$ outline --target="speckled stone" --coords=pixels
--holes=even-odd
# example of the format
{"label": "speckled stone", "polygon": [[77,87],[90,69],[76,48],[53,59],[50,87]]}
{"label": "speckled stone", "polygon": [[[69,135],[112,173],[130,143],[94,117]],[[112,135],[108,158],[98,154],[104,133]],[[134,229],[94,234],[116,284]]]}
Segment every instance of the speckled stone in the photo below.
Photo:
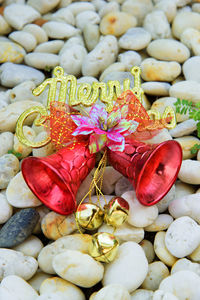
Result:
{"label": "speckled stone", "polygon": [[21,243],[30,236],[39,219],[39,214],[35,209],[31,208],[26,208],[28,209],[23,209],[18,212],[12,216],[2,228],[0,231],[0,248],[10,248],[15,246]]}

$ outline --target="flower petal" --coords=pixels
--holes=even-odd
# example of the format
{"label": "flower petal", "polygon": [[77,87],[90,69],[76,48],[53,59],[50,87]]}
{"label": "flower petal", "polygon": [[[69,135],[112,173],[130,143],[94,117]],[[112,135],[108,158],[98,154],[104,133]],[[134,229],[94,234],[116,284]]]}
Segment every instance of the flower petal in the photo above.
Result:
{"label": "flower petal", "polygon": [[89,113],[91,118],[96,126],[99,126],[99,124],[98,120],[100,116],[105,120],[107,120],[107,112],[105,108],[105,106],[102,106],[98,104],[94,105],[93,105],[90,111],[90,113]]}
{"label": "flower petal", "polygon": [[118,151],[123,152],[125,147],[125,140],[122,136],[122,139],[120,143],[119,143],[112,141],[108,141],[106,144],[106,145],[110,150],[114,151]]}
{"label": "flower petal", "polygon": [[77,126],[90,124],[90,125],[92,124],[93,125],[90,118],[88,117],[87,117],[80,115],[71,115],[71,117],[74,122]]}
{"label": "flower petal", "polygon": [[106,143],[107,139],[106,134],[102,135],[95,134],[91,134],[90,137],[89,145],[89,149],[90,153],[94,153],[98,152],[103,149],[106,145]]}
{"label": "flower petal", "polygon": [[107,124],[109,128],[113,127],[115,123],[116,125],[121,119],[121,114],[120,109],[118,109],[116,110],[111,112],[108,116]]}
{"label": "flower petal", "polygon": [[112,132],[107,132],[107,137],[108,139],[119,143],[124,139],[122,135],[118,133],[113,132],[111,133]]}
{"label": "flower petal", "polygon": [[114,127],[111,132],[114,133],[114,132],[119,133],[123,133],[123,136],[127,130],[131,132],[132,133],[136,130],[138,126],[138,122],[137,122],[130,120],[122,119],[119,123],[119,124]]}
{"label": "flower petal", "polygon": [[91,126],[86,125],[83,125],[79,126],[74,130],[72,134],[73,136],[82,135],[87,135],[92,133],[93,131],[94,133],[94,126],[90,125]]}

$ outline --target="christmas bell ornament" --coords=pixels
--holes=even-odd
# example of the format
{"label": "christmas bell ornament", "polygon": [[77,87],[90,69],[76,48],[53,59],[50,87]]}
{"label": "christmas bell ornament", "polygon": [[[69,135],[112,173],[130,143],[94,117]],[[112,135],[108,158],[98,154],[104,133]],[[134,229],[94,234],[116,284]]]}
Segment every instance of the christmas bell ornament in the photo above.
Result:
{"label": "christmas bell ornament", "polygon": [[129,210],[129,205],[127,201],[121,197],[113,197],[109,202],[108,204],[104,206],[105,214],[104,219],[107,224],[112,226],[115,227],[121,226],[126,220],[128,216]]}
{"label": "christmas bell ornament", "polygon": [[87,230],[94,230],[98,228],[102,225],[104,216],[104,213],[102,209],[96,205],[91,203],[83,203],[78,206],[76,213],[76,219],[79,225],[83,228]]}
{"label": "christmas bell ornament", "polygon": [[48,207],[58,213],[63,215],[67,215],[74,212],[76,209],[76,194],[80,185],[85,178],[94,167],[95,165],[95,155],[90,153],[85,145],[79,143],[63,148],[56,153],[49,156],[40,158],[36,157],[29,157],[24,159],[22,163],[22,173],[27,184],[32,191],[39,199],[42,202]]}
{"label": "christmas bell ornament", "polygon": [[119,244],[115,236],[109,233],[104,232],[100,232],[93,235],[92,241],[90,242],[89,249],[89,254],[96,260],[101,262],[105,262],[107,263],[112,262],[115,258],[118,250]]}

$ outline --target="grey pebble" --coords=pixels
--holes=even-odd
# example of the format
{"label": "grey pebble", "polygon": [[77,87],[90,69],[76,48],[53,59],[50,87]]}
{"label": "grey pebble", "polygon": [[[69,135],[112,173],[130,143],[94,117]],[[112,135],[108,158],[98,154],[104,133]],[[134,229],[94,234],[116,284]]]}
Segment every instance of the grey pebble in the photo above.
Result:
{"label": "grey pebble", "polygon": [[30,236],[36,225],[39,219],[39,214],[35,209],[31,208],[27,208],[21,210],[13,215],[5,224],[1,229],[0,232],[0,248],[10,248],[15,246],[21,243]]}

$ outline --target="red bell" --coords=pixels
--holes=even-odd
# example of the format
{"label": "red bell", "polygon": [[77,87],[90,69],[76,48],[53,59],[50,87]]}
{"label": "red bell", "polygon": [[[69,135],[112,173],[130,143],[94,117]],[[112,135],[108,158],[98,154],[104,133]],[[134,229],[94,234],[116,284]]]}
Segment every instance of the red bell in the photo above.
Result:
{"label": "red bell", "polygon": [[110,162],[114,168],[128,178],[135,188],[137,198],[142,204],[147,206],[154,205],[164,197],[174,183],[176,179],[182,163],[182,149],[178,142],[171,140],[155,145],[150,145],[135,141],[126,141],[125,150],[124,152],[114,152],[108,149],[108,157]]}
{"label": "red bell", "polygon": [[75,196],[80,185],[85,178],[94,167],[95,165],[95,155],[89,153],[88,148],[83,144],[77,144],[63,148],[56,153],[44,158],[33,157],[29,157],[23,160],[22,165],[22,173],[27,184],[34,194],[48,207],[58,213],[63,215],[67,215],[75,211],[76,207],[76,201]]}

